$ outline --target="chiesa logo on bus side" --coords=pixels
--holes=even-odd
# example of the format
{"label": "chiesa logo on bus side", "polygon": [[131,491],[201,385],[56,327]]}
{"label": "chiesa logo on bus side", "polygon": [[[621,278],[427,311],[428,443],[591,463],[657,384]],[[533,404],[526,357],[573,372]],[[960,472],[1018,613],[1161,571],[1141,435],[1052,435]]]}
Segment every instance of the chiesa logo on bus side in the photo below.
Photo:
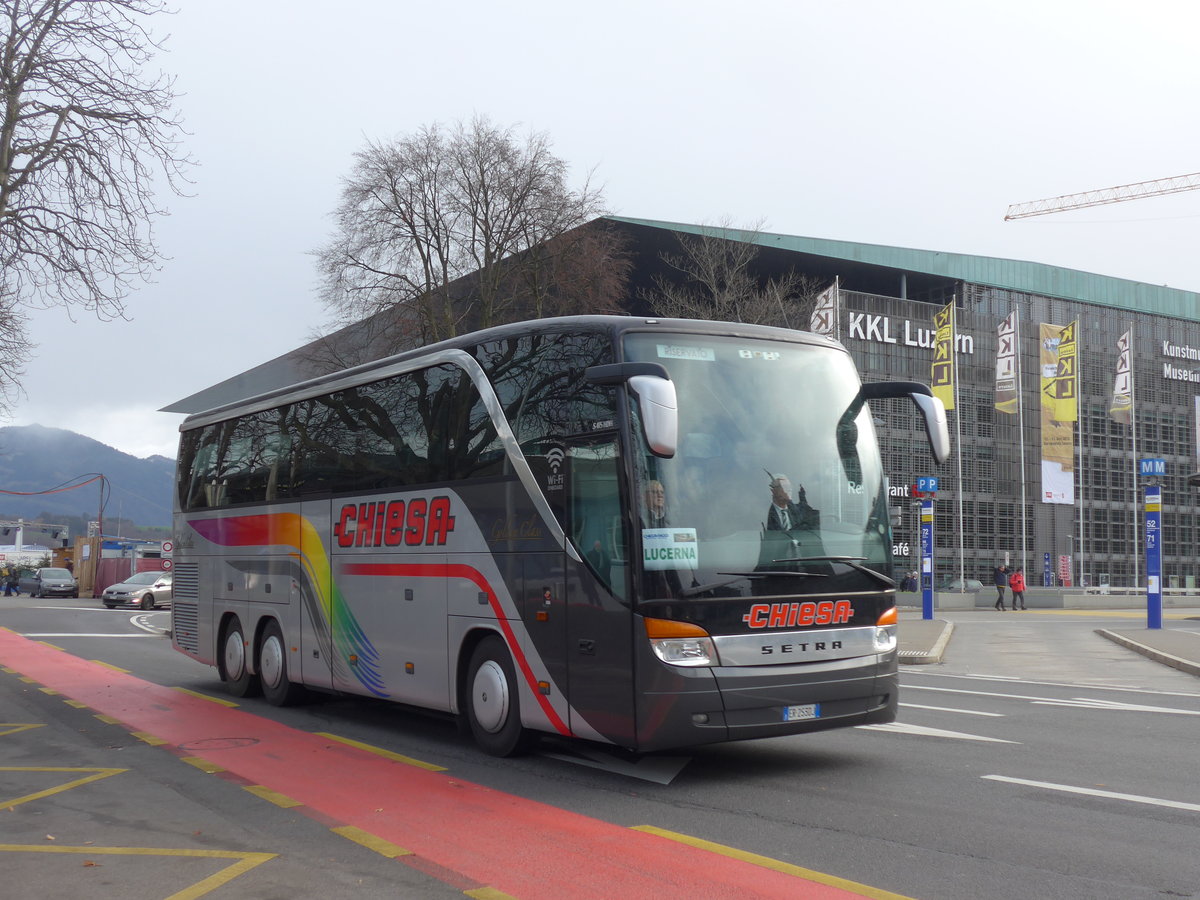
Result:
{"label": "chiesa logo on bus side", "polygon": [[455,518],[451,513],[451,502],[448,496],[436,496],[428,499],[417,497],[406,501],[398,500],[346,504],[341,509],[339,517],[332,530],[339,547],[382,547],[434,545],[445,545],[449,534],[455,529]]}

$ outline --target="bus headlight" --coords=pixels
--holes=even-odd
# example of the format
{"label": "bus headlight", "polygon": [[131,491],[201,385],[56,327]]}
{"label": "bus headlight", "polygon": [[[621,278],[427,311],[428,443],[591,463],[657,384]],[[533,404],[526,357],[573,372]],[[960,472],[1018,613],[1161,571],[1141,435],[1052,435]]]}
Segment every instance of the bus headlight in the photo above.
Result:
{"label": "bus headlight", "polygon": [[644,625],[652,648],[656,656],[665,663],[678,666],[699,667],[717,665],[717,655],[712,639],[704,629],[690,623],[650,618],[645,618]]}
{"label": "bus headlight", "polygon": [[874,648],[877,653],[885,653],[896,649],[898,641],[897,634],[898,612],[896,607],[892,607],[879,616],[876,624],[874,638]]}

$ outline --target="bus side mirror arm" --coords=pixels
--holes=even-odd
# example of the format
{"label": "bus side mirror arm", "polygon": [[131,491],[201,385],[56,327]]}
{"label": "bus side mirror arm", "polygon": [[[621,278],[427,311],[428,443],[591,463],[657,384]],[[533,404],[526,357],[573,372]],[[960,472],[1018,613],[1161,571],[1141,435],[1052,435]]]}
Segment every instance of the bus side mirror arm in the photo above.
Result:
{"label": "bus side mirror arm", "polygon": [[859,396],[864,400],[883,398],[896,398],[909,397],[914,403],[922,414],[927,438],[934,460],[938,464],[942,463],[950,456],[950,442],[945,407],[941,400],[934,396],[929,386],[916,382],[873,382],[862,385]]}
{"label": "bus side mirror arm", "polygon": [[590,383],[606,385],[626,384],[636,394],[644,438],[651,452],[662,458],[672,458],[676,454],[678,437],[678,410],[675,386],[664,367],[656,363],[617,363],[590,367],[585,370],[585,376]]}

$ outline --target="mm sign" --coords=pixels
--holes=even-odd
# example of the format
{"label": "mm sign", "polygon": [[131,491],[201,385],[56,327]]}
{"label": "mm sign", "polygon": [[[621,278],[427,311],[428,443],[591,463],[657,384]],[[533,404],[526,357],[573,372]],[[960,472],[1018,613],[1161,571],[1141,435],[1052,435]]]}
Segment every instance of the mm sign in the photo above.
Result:
{"label": "mm sign", "polygon": [[1143,458],[1139,460],[1139,475],[1143,477],[1164,477],[1166,474],[1165,460],[1160,458]]}

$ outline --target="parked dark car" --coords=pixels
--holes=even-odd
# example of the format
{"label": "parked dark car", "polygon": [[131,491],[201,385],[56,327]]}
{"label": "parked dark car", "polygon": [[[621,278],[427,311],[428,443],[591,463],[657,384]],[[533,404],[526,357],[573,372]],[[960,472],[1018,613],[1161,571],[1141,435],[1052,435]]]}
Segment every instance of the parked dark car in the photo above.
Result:
{"label": "parked dark car", "polygon": [[147,571],[132,575],[120,583],[110,586],[104,590],[101,598],[105,607],[111,609],[119,605],[135,604],[142,609],[152,609],[161,602],[170,606],[173,577],[171,573],[160,571]]}
{"label": "parked dark car", "polygon": [[42,567],[20,577],[18,587],[19,593],[27,593],[32,597],[79,597],[78,583],[70,571],[64,568]]}

